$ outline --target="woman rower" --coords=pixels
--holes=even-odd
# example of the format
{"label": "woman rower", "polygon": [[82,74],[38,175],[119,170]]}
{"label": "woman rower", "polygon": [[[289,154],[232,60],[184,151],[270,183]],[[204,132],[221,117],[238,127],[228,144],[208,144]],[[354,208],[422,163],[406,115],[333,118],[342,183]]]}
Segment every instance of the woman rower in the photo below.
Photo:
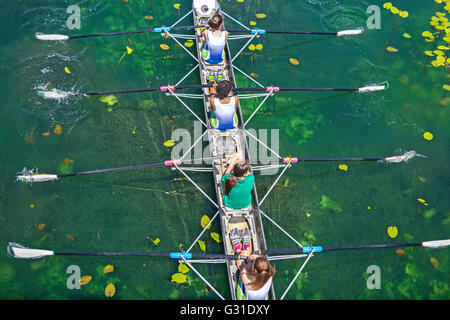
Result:
{"label": "woman rower", "polygon": [[218,83],[216,88],[212,87],[210,89],[210,103],[214,112],[215,117],[211,117],[211,125],[215,128],[221,130],[233,129],[237,126],[238,122],[236,111],[239,105],[239,101],[237,95],[229,96],[232,89],[231,83],[225,80]]}
{"label": "woman rower", "polygon": [[[267,258],[259,255],[251,254],[251,249],[250,247],[242,253],[250,258],[248,259],[237,259],[236,264],[238,270],[236,275],[239,281],[238,280],[237,296],[239,300],[266,300],[271,286],[273,277],[275,273],[275,269],[270,264]],[[244,233],[246,231],[249,229],[244,229]]]}
{"label": "woman rower", "polygon": [[202,52],[202,57],[205,62],[211,64],[217,64],[223,62],[225,57],[224,50],[227,38],[227,31],[221,30],[223,26],[223,17],[217,13],[211,18],[208,22],[209,27],[202,32],[202,37],[204,45]]}
{"label": "woman rower", "polygon": [[[255,177],[250,170],[250,164],[247,162],[239,161],[239,154],[236,154],[232,157],[230,165],[226,168],[224,163],[222,163],[222,180],[225,184],[224,191],[224,203],[226,207],[233,209],[243,209],[249,207],[252,201],[252,192],[254,185]],[[233,170],[233,176],[231,173]]]}

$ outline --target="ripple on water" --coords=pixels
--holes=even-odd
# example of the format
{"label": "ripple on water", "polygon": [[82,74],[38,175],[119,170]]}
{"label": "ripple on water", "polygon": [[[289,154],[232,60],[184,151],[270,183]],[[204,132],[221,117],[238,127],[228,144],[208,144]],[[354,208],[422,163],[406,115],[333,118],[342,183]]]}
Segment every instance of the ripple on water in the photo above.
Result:
{"label": "ripple on water", "polygon": [[[330,0],[307,0],[306,6],[320,21],[319,25],[322,26],[323,30],[330,32],[364,28],[366,25],[367,16],[366,11],[367,6],[362,3],[352,4],[342,4],[342,1]],[[333,46],[348,46],[352,42],[356,45],[362,44],[361,35],[354,36],[347,36],[332,38],[330,42]]]}
{"label": "ripple on water", "polygon": [[[70,131],[76,123],[88,113],[88,109],[84,108],[80,97],[72,95],[64,99],[46,99],[36,93],[39,90],[55,90],[73,93],[74,94],[87,87],[87,82],[81,75],[86,74],[88,72],[80,61],[80,57],[85,51],[85,47],[76,53],[71,53],[69,47],[61,44],[54,44],[42,46],[32,44],[33,50],[25,50],[29,41],[25,40],[18,44],[15,49],[17,53],[17,62],[14,67],[14,73],[11,80],[16,84],[13,90],[13,94],[20,103],[20,108],[24,115],[31,115],[34,122],[31,126],[42,126],[43,131],[57,123],[62,125]],[[73,72],[70,75],[65,72],[66,67]]]}

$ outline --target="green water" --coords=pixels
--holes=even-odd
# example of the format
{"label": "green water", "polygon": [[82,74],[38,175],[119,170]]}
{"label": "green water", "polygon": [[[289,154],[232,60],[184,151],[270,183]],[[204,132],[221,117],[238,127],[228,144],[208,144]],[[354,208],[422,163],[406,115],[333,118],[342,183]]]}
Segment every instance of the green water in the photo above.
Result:
{"label": "green water", "polygon": [[[39,168],[39,172],[60,173],[160,161],[171,157],[171,149],[162,145],[178,127],[194,131],[194,117],[174,99],[157,92],[117,95],[118,103],[110,107],[95,97],[53,101],[36,95],[36,89],[48,86],[74,92],[136,88],[173,84],[194,66],[193,60],[170,40],[155,34],[126,35],[52,43],[35,40],[35,32],[68,34],[66,8],[73,2],[62,0],[34,0],[10,1],[0,0],[1,73],[0,102],[0,241],[5,251],[0,257],[0,299],[105,299],[104,290],[108,283],[115,283],[115,299],[218,299],[192,271],[187,274],[189,282],[181,285],[171,282],[171,275],[177,272],[177,262],[161,258],[138,258],[57,256],[34,261],[11,259],[5,250],[10,241],[29,247],[65,251],[134,251],[163,252],[176,251],[182,242],[187,249],[201,231],[200,217],[215,214],[215,208],[186,180],[173,180],[183,176],[164,167],[63,179],[56,182],[28,185],[15,182],[15,175],[24,168]],[[247,127],[256,129],[279,129],[280,154],[301,157],[384,157],[412,150],[424,156],[402,164],[349,163],[347,172],[338,169],[338,163],[300,163],[289,169],[262,206],[262,210],[302,243],[327,246],[416,242],[449,238],[449,98],[442,86],[450,80],[445,69],[425,67],[431,61],[421,52],[432,49],[420,34],[429,28],[430,17],[443,7],[434,1],[394,1],[400,9],[409,11],[409,18],[401,20],[393,35],[394,17],[381,7],[381,29],[346,38],[311,36],[266,35],[252,42],[264,47],[253,55],[246,49],[235,61],[235,65],[249,73],[259,74],[257,80],[265,85],[327,87],[357,87],[388,82],[389,90],[366,94],[322,92],[280,93],[270,99]],[[402,256],[393,249],[347,251],[315,254],[288,294],[286,299],[449,299],[450,249],[430,250],[409,247]],[[242,3],[222,0],[222,9],[247,25],[252,19],[265,29],[333,31],[366,26],[367,6],[378,2],[338,0],[267,1],[246,0]],[[84,0],[78,2],[82,16],[81,34],[143,29],[151,26],[170,25],[191,8],[191,1],[105,1]],[[275,292],[280,297],[304,260],[276,261]],[[198,265],[198,269],[224,297],[230,297],[225,267],[221,265]],[[268,248],[291,248],[295,244],[268,221],[263,219]],[[82,275],[92,275],[93,281],[79,290],[69,290],[66,285],[69,265],[79,265]],[[382,288],[371,290],[366,287],[367,268],[372,265],[380,266]],[[210,174],[196,173],[191,176],[211,197],[215,197]],[[276,176],[256,176],[259,198],[265,194]],[[220,253],[223,247],[205,234],[206,251]],[[259,101],[242,100],[243,117],[248,117]],[[188,101],[190,106],[203,118],[202,103]],[[397,226],[399,233],[394,240],[387,235],[388,226]],[[232,54],[237,52],[245,42],[241,40],[230,43]],[[198,73],[194,72],[184,83],[199,83]],[[108,264],[115,265],[114,273],[104,274],[102,268]],[[238,86],[254,85],[238,75]],[[134,51],[118,63],[128,45]],[[60,136],[52,133],[57,123],[64,129]],[[324,207],[324,196],[335,202],[330,208]],[[422,138],[425,131],[433,132],[433,141]],[[210,230],[220,233],[220,225],[216,220]],[[397,48],[398,52],[390,53],[385,50],[387,44]],[[299,59],[298,67],[289,63],[289,58]],[[62,166],[65,158],[73,160],[73,165]],[[256,19],[256,13],[266,13],[266,19]],[[161,43],[170,45],[168,52],[160,49]],[[432,257],[440,262],[436,269],[430,261]],[[418,203],[417,198],[425,199],[428,206]],[[179,11],[172,6],[176,2],[182,6]],[[413,38],[403,38],[403,32],[408,32]],[[154,20],[143,19],[147,15],[153,16]],[[202,252],[197,244],[193,251]]]}

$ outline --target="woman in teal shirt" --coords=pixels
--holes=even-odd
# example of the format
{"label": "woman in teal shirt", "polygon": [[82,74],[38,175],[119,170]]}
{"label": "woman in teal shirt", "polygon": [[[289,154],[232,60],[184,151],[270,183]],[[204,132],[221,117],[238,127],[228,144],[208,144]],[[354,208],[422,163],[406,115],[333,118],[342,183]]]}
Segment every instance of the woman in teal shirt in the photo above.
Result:
{"label": "woman in teal shirt", "polygon": [[[238,159],[239,154],[235,154],[229,166],[225,169],[224,163],[222,166],[222,180],[225,184],[224,191],[224,204],[231,209],[242,209],[250,206],[252,199],[251,192],[253,188],[255,179],[254,175],[250,171],[250,166],[248,162],[240,161]],[[233,176],[231,173],[233,170]]]}

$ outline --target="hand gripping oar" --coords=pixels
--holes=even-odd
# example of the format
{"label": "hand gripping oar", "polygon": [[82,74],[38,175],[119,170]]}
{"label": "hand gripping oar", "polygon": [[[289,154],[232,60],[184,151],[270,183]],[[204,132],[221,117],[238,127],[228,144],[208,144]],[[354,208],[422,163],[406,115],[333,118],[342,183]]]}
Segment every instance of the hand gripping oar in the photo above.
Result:
{"label": "hand gripping oar", "polygon": [[403,247],[421,246],[425,248],[430,248],[435,249],[450,246],[450,238],[445,240],[438,240],[415,243],[386,244],[359,245],[347,246],[321,247],[323,246],[307,246],[300,248],[278,249],[256,251],[252,253],[259,254],[276,254],[299,253],[310,253],[314,248],[314,253],[326,251],[341,250],[366,249],[382,248]]}
{"label": "hand gripping oar", "polygon": [[163,29],[168,30],[166,31],[187,29],[205,27],[201,26],[193,25],[189,26],[165,27],[165,26],[139,30],[125,31],[118,32],[104,33],[84,35],[73,35],[73,36],[57,34],[46,34],[36,33],[36,38],[40,40],[49,41],[62,41],[76,39],[96,37],[107,36],[120,35],[129,34],[148,33],[155,32],[159,33],[163,32]]}
{"label": "hand gripping oar", "polygon": [[230,259],[235,260],[242,257],[238,255],[212,254],[200,254],[181,252],[160,253],[148,252],[76,252],[78,251],[70,252],[62,252],[38,249],[31,249],[15,243],[9,243],[7,250],[14,258],[31,259],[37,259],[49,256],[63,255],[92,256],[134,256],[157,257],[165,257],[175,259],[180,259],[182,256],[186,259],[198,258],[203,259]]}
{"label": "hand gripping oar", "polygon": [[174,86],[168,85],[157,87],[146,88],[132,89],[119,90],[105,91],[96,91],[81,93],[73,93],[61,91],[57,89],[53,89],[48,91],[41,90],[37,94],[45,98],[57,99],[61,99],[73,95],[85,96],[104,95],[114,94],[133,93],[143,92],[160,91],[165,92],[169,90],[174,91],[174,90],[189,89],[203,88],[207,87],[211,87],[214,85],[207,85],[195,84],[193,85],[188,85]]}
{"label": "hand gripping oar", "polygon": [[92,174],[108,172],[115,171],[128,170],[159,166],[172,166],[176,163],[178,165],[182,163],[194,162],[199,161],[206,160],[210,160],[223,158],[219,156],[213,157],[207,157],[199,159],[183,160],[168,160],[160,162],[151,163],[119,167],[78,172],[67,174],[58,175],[56,174],[42,174],[28,173],[23,173],[17,176],[17,181],[28,183],[40,182],[49,181],[53,181],[61,178],[77,176]]}

